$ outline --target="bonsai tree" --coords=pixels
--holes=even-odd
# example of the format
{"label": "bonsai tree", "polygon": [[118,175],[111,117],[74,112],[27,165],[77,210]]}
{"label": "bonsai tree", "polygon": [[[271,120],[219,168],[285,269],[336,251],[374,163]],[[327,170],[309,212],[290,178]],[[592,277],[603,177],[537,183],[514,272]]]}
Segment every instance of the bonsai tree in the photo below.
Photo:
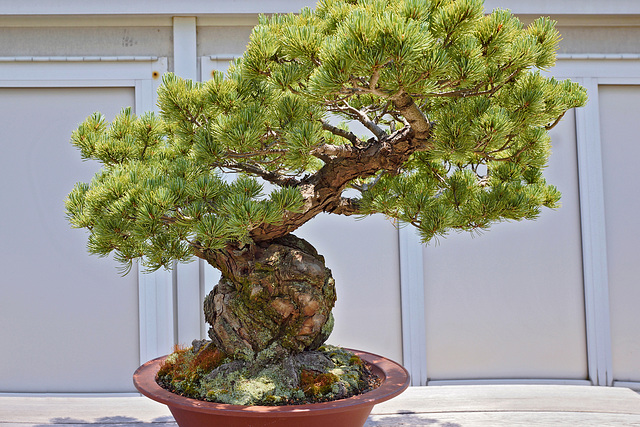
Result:
{"label": "bonsai tree", "polygon": [[203,303],[212,344],[224,354],[252,362],[267,348],[272,361],[320,347],[330,334],[336,293],[331,272],[313,246],[292,233],[320,213],[363,216],[377,214],[417,227],[424,242],[453,230],[487,229],[493,222],[537,218],[542,207],[557,208],[561,194],[542,177],[550,151],[549,132],[568,110],[586,103],[586,91],[576,83],[546,77],[539,71],[554,66],[559,36],[553,21],[541,17],[526,27],[506,9],[485,15],[482,0],[321,0],[315,10],[305,9],[296,14],[261,17],[243,56],[232,64],[227,74],[216,72],[211,80],[200,84],[167,73],[158,92],[159,114],[147,113],[137,117],[127,108],[109,124],[98,112],[87,118],[71,136],[83,159],[95,159],[104,165],[90,183],[78,183],[65,201],[71,225],[88,230],[88,251],[101,256],[111,254],[129,270],[135,259],[151,271],[199,257],[222,272],[221,280]]}

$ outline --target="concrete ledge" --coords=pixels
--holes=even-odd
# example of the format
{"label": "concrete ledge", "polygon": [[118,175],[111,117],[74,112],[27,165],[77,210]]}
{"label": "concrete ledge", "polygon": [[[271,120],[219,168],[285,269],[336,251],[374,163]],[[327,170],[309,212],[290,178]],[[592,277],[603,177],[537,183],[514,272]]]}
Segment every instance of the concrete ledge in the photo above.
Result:
{"label": "concrete ledge", "polygon": [[[541,426],[640,426],[640,395],[628,388],[614,387],[547,385],[472,385],[468,386],[448,386],[412,387],[395,399],[376,406],[365,427],[417,426],[452,427]],[[175,427],[175,422],[165,406],[143,397],[104,397],[0,396],[0,427],[25,427],[36,426],[77,427],[81,425],[112,427]]]}
{"label": "concrete ledge", "polygon": [[162,424],[169,424],[175,427],[175,422],[170,412],[166,406],[141,396],[129,397],[60,397],[11,396],[5,397],[0,396],[0,427],[16,424],[21,426],[68,425],[80,425],[85,424],[114,426],[115,425],[152,425],[158,427]]}
{"label": "concrete ledge", "polygon": [[480,427],[516,426],[640,426],[640,395],[628,388],[581,386],[549,385],[474,385],[469,386],[450,386],[412,387],[397,398],[376,406],[365,427],[415,426]]}

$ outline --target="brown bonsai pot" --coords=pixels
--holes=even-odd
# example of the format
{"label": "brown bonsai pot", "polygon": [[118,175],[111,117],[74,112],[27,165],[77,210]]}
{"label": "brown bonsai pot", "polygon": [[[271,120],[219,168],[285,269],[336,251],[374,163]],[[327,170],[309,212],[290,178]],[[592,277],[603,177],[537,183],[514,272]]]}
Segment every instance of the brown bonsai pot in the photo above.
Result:
{"label": "brown bonsai pot", "polygon": [[180,427],[203,426],[209,425],[218,427],[254,427],[267,426],[290,427],[360,427],[364,425],[374,405],[393,398],[405,390],[409,384],[409,374],[401,365],[381,356],[361,351],[349,350],[372,365],[372,371],[383,381],[378,388],[360,395],[335,401],[302,405],[280,406],[244,406],[207,402],[184,397],[170,392],[159,386],[155,380],[159,367],[166,356],[149,361],[137,369],[133,377],[135,387],[145,396],[167,405]]}

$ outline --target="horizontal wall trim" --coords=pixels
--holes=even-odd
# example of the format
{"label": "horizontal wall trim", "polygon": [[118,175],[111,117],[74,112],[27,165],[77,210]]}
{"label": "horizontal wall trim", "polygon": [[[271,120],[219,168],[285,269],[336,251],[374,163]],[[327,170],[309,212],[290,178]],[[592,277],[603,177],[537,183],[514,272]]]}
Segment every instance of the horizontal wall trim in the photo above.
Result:
{"label": "horizontal wall trim", "polygon": [[242,55],[238,54],[215,54],[217,55],[212,55],[208,56],[209,59],[213,61],[231,61],[240,57]]}
{"label": "horizontal wall trim", "polygon": [[58,79],[52,80],[0,80],[0,87],[7,88],[56,88],[58,87],[69,88],[102,87],[136,87],[136,80],[132,79],[117,79],[109,80],[105,79],[87,80],[62,80]]}
{"label": "horizontal wall trim", "polygon": [[159,57],[155,56],[13,56],[15,57],[8,56],[0,57],[0,62],[149,62],[158,60]]}
{"label": "horizontal wall trim", "polygon": [[463,385],[579,385],[590,386],[593,384],[587,380],[557,379],[464,379],[462,380],[431,380],[427,382],[427,386],[440,386]]}
{"label": "horizontal wall trim", "polygon": [[[182,13],[151,15],[142,14],[116,15],[103,14],[99,15],[82,15],[82,20],[73,15],[0,15],[0,27],[26,28],[47,27],[171,27],[173,16],[196,16],[198,20],[198,26],[214,26],[218,27],[237,26],[255,26],[258,22],[258,12],[253,13],[226,13],[222,14]],[[638,14],[628,14],[552,15],[552,19],[558,20],[558,27],[638,27]],[[525,24],[529,24],[541,15],[551,15],[543,11],[533,14],[515,13]]]}
{"label": "horizontal wall trim", "polygon": [[25,16],[38,15],[155,15],[192,16],[206,14],[283,13],[296,12],[305,6],[314,7],[317,0],[262,0],[258,2],[251,0],[219,1],[201,0],[191,0],[187,2],[180,0],[167,0],[163,1],[151,0],[113,0],[109,2],[95,2],[83,0],[60,0],[54,3],[49,0],[33,0],[26,2],[0,2],[0,15],[21,15]]}
{"label": "horizontal wall trim", "polygon": [[620,387],[629,388],[635,390],[640,390],[640,381],[636,382],[637,381],[614,381],[613,384],[614,387]]}
{"label": "horizontal wall trim", "polygon": [[[167,70],[167,57],[85,57],[100,60],[68,60],[73,57],[0,57],[0,69],[2,70],[0,78],[0,87],[93,87],[102,86],[113,87],[117,86],[136,87],[149,84],[150,96],[155,96],[156,91],[161,82],[161,77]],[[148,101],[141,111],[145,111],[154,107],[156,101]]]}
{"label": "horizontal wall trim", "polygon": [[95,16],[83,16],[81,20],[76,16],[63,16],[49,15],[42,16],[38,15],[26,16],[12,15],[14,16],[0,15],[0,27],[7,28],[49,28],[53,27],[62,28],[81,28],[112,27],[172,27],[172,17],[168,15],[166,16],[111,16],[107,15]]}
{"label": "horizontal wall trim", "polygon": [[[186,2],[179,0],[166,0],[161,2],[154,0],[113,0],[109,2],[94,2],[82,0],[59,0],[55,3],[48,0],[32,0],[26,1],[1,2],[0,7],[0,15],[143,15],[245,13],[269,13],[296,12],[304,6],[313,7],[317,4],[315,0],[263,0],[259,2],[251,0],[239,0],[223,2],[212,2],[208,0],[193,0]],[[604,2],[600,0],[581,0],[579,9],[574,2],[564,2],[552,1],[532,2],[528,0],[509,0],[508,7],[515,14],[554,15],[623,15],[640,13],[640,3],[628,0],[611,0]],[[486,0],[485,5],[486,10],[505,7],[505,0]]]}
{"label": "horizontal wall trim", "polygon": [[[158,60],[159,56],[0,56],[0,62],[129,62],[133,61],[138,62],[148,62]],[[592,53],[583,53],[579,54],[576,53],[572,54],[557,54],[557,60],[640,60],[640,54],[614,54]],[[218,54],[206,56],[212,60],[232,60],[237,58],[241,55],[235,54]]]}
{"label": "horizontal wall trim", "polygon": [[[183,13],[162,15],[124,15],[120,16],[104,15],[84,15],[80,20],[78,16],[55,15],[42,16],[38,15],[30,16],[0,16],[0,27],[21,28],[45,28],[56,27],[71,28],[76,27],[80,28],[93,27],[153,27],[157,28],[172,27],[172,17],[177,16],[185,16]],[[197,16],[198,25],[203,27],[210,26],[220,27],[239,26],[254,26],[258,24],[258,13],[204,15],[192,13],[188,16]]]}
{"label": "horizontal wall trim", "polygon": [[556,59],[563,60],[586,60],[584,59],[593,60],[640,60],[640,54],[633,53],[629,54],[625,54],[617,53],[613,54],[597,53],[573,53],[569,54],[558,54]]}

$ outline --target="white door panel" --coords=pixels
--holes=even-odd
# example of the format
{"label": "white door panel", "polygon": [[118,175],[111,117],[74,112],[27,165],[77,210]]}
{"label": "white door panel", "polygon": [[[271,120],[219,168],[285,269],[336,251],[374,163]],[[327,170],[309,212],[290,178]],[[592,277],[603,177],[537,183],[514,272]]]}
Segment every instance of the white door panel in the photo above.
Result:
{"label": "white door panel", "polygon": [[569,112],[563,121],[552,133],[553,151],[546,174],[548,182],[558,186],[563,195],[561,208],[556,211],[545,209],[537,221],[497,224],[480,236],[453,233],[438,243],[431,243],[424,251],[426,341],[427,345],[427,372],[430,380],[492,379],[587,379],[587,367],[580,225],[576,155],[575,121],[573,112]]}
{"label": "white door panel", "polygon": [[640,208],[640,188],[637,177],[638,161],[640,157],[640,121],[638,115],[638,103],[640,103],[640,86],[600,86],[599,89],[605,208],[611,327],[613,380],[640,382],[640,253],[638,246],[640,239],[640,224],[637,219]]}
{"label": "white door panel", "polygon": [[65,217],[64,200],[76,181],[89,181],[99,166],[96,162],[82,162],[78,151],[69,142],[72,130],[93,111],[100,110],[111,120],[122,106],[134,104],[134,88],[1,88],[0,93],[0,148],[0,190],[2,205],[0,212],[0,320],[0,340],[3,350],[0,359],[0,392],[114,392],[133,391],[131,375],[139,361],[138,302],[137,276],[135,272],[123,278],[118,274],[115,263],[87,255],[85,231],[71,229]]}

